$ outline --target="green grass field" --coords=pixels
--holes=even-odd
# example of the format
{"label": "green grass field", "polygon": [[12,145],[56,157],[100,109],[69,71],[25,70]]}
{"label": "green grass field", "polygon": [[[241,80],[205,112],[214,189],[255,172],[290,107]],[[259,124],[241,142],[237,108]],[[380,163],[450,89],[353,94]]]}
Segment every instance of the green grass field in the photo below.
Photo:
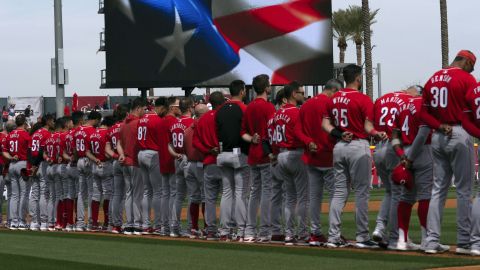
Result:
{"label": "green grass field", "polygon": [[[180,241],[152,239],[152,237],[127,237],[81,234],[24,232],[1,230],[0,235],[0,265],[8,265],[8,269],[112,269],[253,269],[257,270],[266,269],[386,269],[390,270],[401,269],[419,269],[480,264],[480,260],[466,257],[441,258],[437,257],[394,254],[375,251],[332,250],[321,248],[289,248],[281,246],[263,246],[242,244]],[[445,213],[442,239],[444,243],[455,244],[455,209],[446,209]],[[344,222],[343,233],[349,239],[355,239],[354,213],[345,213],[343,218]],[[420,235],[417,218],[412,217],[412,237],[417,243]],[[370,225],[373,230],[376,213],[370,213]],[[324,219],[324,228],[328,227]]]}
{"label": "green grass field", "polygon": [[471,258],[446,258],[392,254],[372,251],[367,253],[348,250],[333,250],[314,248],[294,248],[263,246],[251,246],[241,244],[178,241],[141,238],[133,238],[80,234],[19,232],[1,231],[0,236],[0,263],[10,269],[67,269],[71,270],[82,269],[213,269],[312,269],[316,268],[323,269],[423,269],[449,266],[474,265],[480,262]]}

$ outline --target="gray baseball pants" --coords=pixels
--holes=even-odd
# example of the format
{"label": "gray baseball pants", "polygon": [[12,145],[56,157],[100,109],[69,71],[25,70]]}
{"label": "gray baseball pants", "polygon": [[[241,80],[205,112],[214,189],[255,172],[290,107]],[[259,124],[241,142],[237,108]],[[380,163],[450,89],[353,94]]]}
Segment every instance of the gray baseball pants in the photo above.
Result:
{"label": "gray baseball pants", "polygon": [[164,232],[170,232],[170,227],[173,223],[172,215],[172,211],[175,200],[176,192],[176,181],[175,174],[162,174],[162,182],[161,187],[162,185],[161,208],[161,218],[162,228]]}
{"label": "gray baseball pants", "polygon": [[46,228],[48,219],[48,208],[49,193],[47,185],[46,177],[46,173],[48,165],[46,162],[42,161],[39,165],[38,171],[35,177],[31,177],[31,181],[30,206],[30,213],[32,220],[33,225],[39,225],[43,224],[43,227]]}
{"label": "gray baseball pants", "polygon": [[48,166],[47,171],[47,184],[50,196],[47,202],[48,218],[48,226],[55,226],[56,217],[57,205],[63,196],[63,189],[60,176],[58,172],[60,164],[53,164]]}
{"label": "gray baseball pants", "polygon": [[120,227],[123,225],[123,212],[125,204],[124,200],[125,196],[125,180],[123,174],[123,166],[116,159],[113,163],[113,188],[112,211],[112,215],[113,226]]}
{"label": "gray baseball pants", "polygon": [[[153,226],[153,228],[158,229],[161,227],[161,214],[162,178],[160,174],[159,163],[159,158],[158,151],[148,150],[143,150],[138,153],[139,167],[144,186],[144,190],[142,202],[142,206],[143,228],[146,229]],[[150,221],[150,217],[152,206],[154,211],[154,215],[153,224]]]}
{"label": "gray baseball pants", "polygon": [[384,239],[386,235],[386,230],[388,226],[388,232],[389,242],[395,243],[398,239],[398,217],[397,213],[398,205],[401,196],[402,190],[400,186],[393,184],[391,178],[391,174],[394,168],[399,164],[400,160],[393,149],[391,143],[387,141],[377,143],[373,156],[378,175],[379,175],[385,187],[385,194],[381,204],[380,210],[377,217],[375,230],[380,232]]}
{"label": "gray baseball pants", "polygon": [[126,222],[125,227],[133,227],[138,229],[142,229],[142,225],[143,221],[142,216],[142,203],[144,187],[142,178],[140,175],[140,171],[138,167],[132,166],[123,166],[123,175],[125,182],[125,189],[126,193],[125,202]]}
{"label": "gray baseball pants", "polygon": [[11,184],[12,194],[10,203],[11,225],[12,226],[26,225],[27,204],[28,206],[29,185],[28,181],[23,180],[21,176],[21,170],[26,168],[26,161],[18,161],[10,163],[9,172]]}
{"label": "gray baseball pants", "polygon": [[[5,187],[5,182],[6,180],[2,173],[3,171],[3,165],[0,165],[0,227],[3,223],[3,206],[4,198],[3,194]],[[8,207],[7,208],[8,210]]]}
{"label": "gray baseball pants", "polygon": [[[412,165],[412,172],[414,176],[414,185],[413,189],[409,191],[405,188],[400,187],[402,188],[401,202],[403,201],[413,205],[415,202],[422,200],[429,200],[431,199],[433,183],[433,161],[431,149],[431,145],[424,145],[419,155],[415,160]],[[404,149],[407,154],[410,150],[410,146],[406,146]]]}
{"label": "gray baseball pants", "polygon": [[334,172],[333,168],[323,168],[312,166],[308,166],[307,168],[309,187],[310,213],[310,218],[311,222],[310,229],[311,234],[318,236],[323,235],[322,231],[321,222],[321,210],[323,198],[324,190],[328,192],[329,198],[329,203],[331,203],[333,197],[334,185]]}
{"label": "gray baseball pants", "polygon": [[187,163],[186,172],[186,176],[185,180],[187,185],[188,194],[190,203],[195,203],[200,204],[205,201],[204,186],[204,170],[202,162],[191,161]]}
{"label": "gray baseball pants", "polygon": [[[173,223],[171,225],[173,231],[181,231],[181,214],[183,203],[187,195],[186,171],[187,170],[188,162],[185,155],[182,160],[176,160],[175,162],[176,174],[175,172],[176,186],[176,194],[174,203],[172,211],[172,219]],[[189,213],[189,211],[186,212]]]}
{"label": "gray baseball pants", "polygon": [[308,221],[309,198],[308,183],[308,178],[305,166],[301,157],[303,154],[303,149],[296,150],[290,150],[282,152],[278,155],[278,162],[277,166],[279,171],[278,174],[283,180],[285,187],[286,200],[285,207],[285,222],[286,224],[285,237],[293,237],[297,235],[298,237],[303,238],[309,235],[307,227]]}
{"label": "gray baseball pants", "polygon": [[460,126],[454,126],[451,137],[449,137],[439,132],[435,132],[432,136],[432,140],[431,144],[434,164],[432,197],[430,202],[427,223],[427,230],[426,249],[434,249],[440,244],[441,224],[445,204],[452,177],[455,176],[455,181],[457,196],[457,243],[460,247],[470,245],[471,221],[472,205],[471,201],[472,193],[472,186],[474,178],[474,149],[472,140],[469,134]]}
{"label": "gray baseball pants", "polygon": [[[222,152],[217,157],[217,164],[221,171],[223,191],[222,192],[222,200],[224,203],[225,208],[221,208],[221,212],[225,212],[225,219],[226,223],[223,223],[224,228],[230,231],[234,230],[237,226],[237,235],[241,237],[245,237],[245,231],[247,219],[247,206],[250,183],[250,170],[247,164],[247,156],[243,154],[236,154],[232,152]],[[227,234],[227,230],[224,230],[223,234]]]}
{"label": "gray baseball pants", "polygon": [[[113,191],[113,164],[109,161],[105,161],[101,165],[93,164],[92,168],[93,180],[93,190],[92,201],[101,202],[103,200],[105,204],[105,200],[109,201],[112,199]],[[112,224],[111,205],[110,203],[109,206],[108,213],[103,213],[108,215],[109,219],[107,224]]]}
{"label": "gray baseball pants", "polygon": [[[216,202],[222,186],[222,172],[220,168],[215,164],[211,164],[204,167],[204,181],[205,203],[205,221],[207,225],[207,233],[217,233],[216,212]],[[222,195],[220,206],[220,222],[222,225],[229,221],[227,219],[226,209],[231,209],[231,206],[228,208]],[[223,229],[221,233],[226,235],[230,233],[228,229]]]}
{"label": "gray baseball pants", "polygon": [[87,158],[80,158],[78,161],[77,166],[79,174],[78,188],[77,211],[77,222],[76,226],[80,228],[84,228],[87,224],[85,220],[85,203],[89,204],[88,205],[88,221],[91,221],[91,200],[93,193],[93,185],[92,168],[90,160]]}
{"label": "gray baseball pants", "polygon": [[285,218],[285,184],[283,179],[280,174],[280,168],[277,163],[270,165],[270,168],[272,176],[272,189],[271,212],[271,231],[272,235],[283,235],[283,222]]}
{"label": "gray baseball pants", "polygon": [[348,198],[351,188],[353,188],[355,195],[355,218],[357,230],[356,237],[356,242],[362,242],[370,240],[368,224],[368,203],[372,170],[372,162],[369,144],[366,140],[354,140],[349,143],[341,141],[336,144],[333,151],[335,180],[334,187],[334,193],[330,207],[329,218],[329,232],[328,241],[334,243],[340,241],[341,237],[341,215]]}
{"label": "gray baseball pants", "polygon": [[272,180],[272,176],[270,164],[263,164],[259,165],[254,165],[250,167],[251,179],[252,183],[250,191],[250,195],[248,203],[247,218],[247,223],[245,237],[256,237],[257,233],[256,231],[257,225],[257,213],[260,207],[260,224],[258,235],[260,237],[269,237],[271,234],[271,226]]}

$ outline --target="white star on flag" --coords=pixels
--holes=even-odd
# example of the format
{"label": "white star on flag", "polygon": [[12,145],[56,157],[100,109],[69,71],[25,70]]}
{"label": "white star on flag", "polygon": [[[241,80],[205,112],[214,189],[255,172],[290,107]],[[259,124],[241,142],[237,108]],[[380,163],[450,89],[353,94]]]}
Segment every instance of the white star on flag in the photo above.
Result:
{"label": "white star on flag", "polygon": [[188,31],[183,31],[182,23],[178,11],[176,7],[174,7],[175,11],[175,24],[172,35],[161,38],[154,40],[161,46],[168,51],[167,52],[160,69],[159,72],[162,72],[171,61],[175,58],[185,67],[186,66],[185,59],[185,46],[189,41],[197,29],[186,30]]}

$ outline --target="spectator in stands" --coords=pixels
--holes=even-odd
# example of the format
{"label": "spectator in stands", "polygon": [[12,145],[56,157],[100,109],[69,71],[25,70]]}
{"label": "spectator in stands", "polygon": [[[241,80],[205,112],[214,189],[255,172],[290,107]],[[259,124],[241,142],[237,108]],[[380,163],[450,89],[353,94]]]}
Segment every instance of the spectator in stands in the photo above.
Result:
{"label": "spectator in stands", "polygon": [[10,120],[14,120],[15,116],[15,104],[11,104],[9,108],[9,116]]}
{"label": "spectator in stands", "polygon": [[26,118],[29,118],[33,113],[32,108],[31,110],[31,105],[28,105],[26,109],[24,110],[24,114]]}
{"label": "spectator in stands", "polygon": [[67,103],[64,108],[64,116],[70,116],[70,108],[68,103]]}
{"label": "spectator in stands", "polygon": [[3,106],[2,111],[2,122],[4,127],[5,125],[8,120],[8,116],[9,114],[7,108],[6,110],[6,106]]}

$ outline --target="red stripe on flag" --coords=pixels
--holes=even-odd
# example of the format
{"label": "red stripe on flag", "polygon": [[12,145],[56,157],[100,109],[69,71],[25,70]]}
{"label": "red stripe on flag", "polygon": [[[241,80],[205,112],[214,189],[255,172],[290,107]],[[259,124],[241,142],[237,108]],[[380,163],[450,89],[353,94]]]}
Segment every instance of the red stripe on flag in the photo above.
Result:
{"label": "red stripe on flag", "polygon": [[330,63],[331,66],[331,57],[326,55],[322,55],[324,56],[319,56],[300,62],[289,65],[281,68],[275,71],[272,76],[272,84],[277,85],[284,85],[289,83],[293,81],[297,81],[301,84],[307,84],[312,82],[317,81],[321,74],[317,73],[322,69],[321,67]]}
{"label": "red stripe on flag", "polygon": [[299,0],[283,4],[265,7],[242,12],[222,17],[216,18],[214,22],[218,30],[233,49],[238,52],[239,49],[254,43],[284,35],[302,28],[310,24],[327,18],[328,14],[323,14],[322,11],[326,10],[325,5],[329,5],[328,1],[322,0]]}

